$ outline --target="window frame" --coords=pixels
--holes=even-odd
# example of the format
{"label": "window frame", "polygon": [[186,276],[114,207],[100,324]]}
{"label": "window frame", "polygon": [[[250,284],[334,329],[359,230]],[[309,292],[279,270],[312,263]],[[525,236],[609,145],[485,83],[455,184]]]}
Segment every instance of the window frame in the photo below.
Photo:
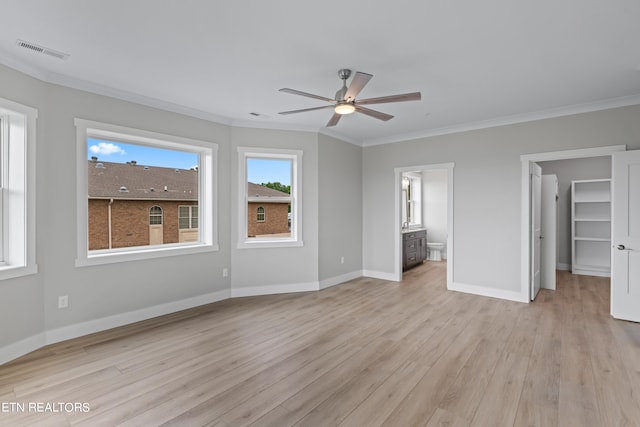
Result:
{"label": "window frame", "polygon": [[36,244],[36,209],[35,188],[36,174],[35,169],[36,131],[36,121],[38,110],[0,97],[0,256],[0,280],[8,279],[37,273],[36,254],[35,248]]}
{"label": "window frame", "polygon": [[[194,216],[193,213],[195,207],[195,211],[199,214],[199,206],[197,205],[179,205],[178,208],[178,230],[193,230],[198,229],[193,227],[192,228]],[[180,215],[180,209],[182,208],[188,208],[189,213],[189,217],[185,217],[188,219],[189,227],[185,228],[181,227],[180,222],[181,219],[185,218]],[[198,219],[199,221],[199,216]]]}
{"label": "window frame", "polygon": [[[154,205],[149,208],[149,225],[163,225],[164,223],[164,210],[158,205]],[[159,218],[161,222],[152,222],[152,218],[156,219]],[[158,208],[160,212],[151,212],[155,209],[153,208]]]}
{"label": "window frame", "polygon": [[266,211],[264,207],[263,206],[259,206],[257,207],[256,216],[256,221],[259,222],[265,222],[266,220]]}
{"label": "window frame", "polygon": [[[218,163],[218,144],[210,142],[154,132],[105,123],[75,118],[77,141],[77,219],[77,251],[76,266],[80,267],[188,254],[219,251],[218,239],[217,183]],[[199,154],[198,170],[199,174],[198,192],[199,226],[199,240],[195,242],[188,242],[109,249],[88,250],[88,197],[87,138],[95,138],[122,143],[192,152]]]}
{"label": "window frame", "polygon": [[[248,147],[238,147],[238,241],[237,245],[238,249],[250,248],[303,247],[302,224],[302,158],[303,150]],[[290,195],[291,205],[291,237],[260,237],[248,238],[248,204],[249,200],[248,189],[247,160],[252,158],[263,159],[286,160],[291,161],[291,191]]]}

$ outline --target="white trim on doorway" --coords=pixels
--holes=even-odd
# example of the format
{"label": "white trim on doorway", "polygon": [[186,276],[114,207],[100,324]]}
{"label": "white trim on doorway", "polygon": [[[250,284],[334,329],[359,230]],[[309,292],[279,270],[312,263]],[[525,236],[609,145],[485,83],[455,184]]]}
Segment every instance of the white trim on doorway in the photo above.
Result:
{"label": "white trim on doorway", "polygon": [[608,146],[580,149],[520,155],[521,163],[521,277],[520,300],[524,302],[531,302],[530,285],[531,264],[530,266],[531,254],[530,227],[531,227],[530,210],[531,192],[529,179],[529,174],[531,163],[539,162],[593,157],[610,156],[615,152],[622,151],[626,151],[626,145],[616,145],[612,146]]}
{"label": "white trim on doorway", "polygon": [[401,194],[401,179],[404,172],[435,170],[447,170],[447,273],[447,289],[451,289],[453,282],[454,248],[454,226],[453,222],[454,212],[453,196],[454,194],[454,174],[453,174],[455,163],[439,163],[441,164],[418,165],[414,166],[400,167],[394,169],[395,178],[394,187],[394,200],[395,206],[394,213],[394,231],[395,235],[394,244],[394,269],[393,276],[395,281],[402,281],[402,253],[401,249],[402,245]]}

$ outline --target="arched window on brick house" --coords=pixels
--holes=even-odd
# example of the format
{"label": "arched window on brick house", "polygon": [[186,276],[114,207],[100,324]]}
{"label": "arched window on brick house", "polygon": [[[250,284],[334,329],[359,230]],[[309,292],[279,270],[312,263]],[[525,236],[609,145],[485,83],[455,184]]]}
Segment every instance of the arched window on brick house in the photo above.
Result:
{"label": "arched window on brick house", "polygon": [[257,221],[260,222],[265,222],[265,208],[261,206],[260,205],[257,209]]}
{"label": "arched window on brick house", "polygon": [[149,210],[149,224],[152,225],[162,225],[163,223],[163,211],[161,207],[157,206],[152,206]]}

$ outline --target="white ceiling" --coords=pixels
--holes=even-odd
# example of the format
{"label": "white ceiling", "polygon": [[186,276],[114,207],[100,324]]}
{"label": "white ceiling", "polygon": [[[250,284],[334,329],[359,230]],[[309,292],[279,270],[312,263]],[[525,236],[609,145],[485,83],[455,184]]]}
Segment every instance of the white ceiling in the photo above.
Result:
{"label": "white ceiling", "polygon": [[[395,0],[391,2],[349,1],[251,0],[3,0],[0,16],[0,62],[45,80],[123,98],[234,125],[319,131],[364,145],[616,106],[640,103],[640,0],[549,0],[527,1],[501,0]],[[343,67],[375,75],[359,96],[367,98],[421,90],[422,101],[376,105],[370,107],[397,116],[387,123],[359,114],[345,116],[335,128],[324,128],[333,111],[326,110],[283,116],[277,112],[324,105],[321,101],[279,92],[280,88],[287,87],[332,98],[341,85],[336,72]],[[17,38],[70,54],[64,61],[17,47]]]}

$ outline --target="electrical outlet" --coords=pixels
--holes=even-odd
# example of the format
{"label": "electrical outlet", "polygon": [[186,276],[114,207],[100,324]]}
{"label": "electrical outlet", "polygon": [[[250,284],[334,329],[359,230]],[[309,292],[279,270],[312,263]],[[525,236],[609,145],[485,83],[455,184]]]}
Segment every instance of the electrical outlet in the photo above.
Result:
{"label": "electrical outlet", "polygon": [[341,264],[344,264],[345,260],[344,256],[342,256],[340,260]]}
{"label": "electrical outlet", "polygon": [[224,277],[228,277],[229,275],[229,269],[227,268],[223,268],[222,272],[222,276]]}
{"label": "electrical outlet", "polygon": [[66,295],[64,296],[59,296],[58,299],[58,307],[59,309],[68,308],[68,296]]}

